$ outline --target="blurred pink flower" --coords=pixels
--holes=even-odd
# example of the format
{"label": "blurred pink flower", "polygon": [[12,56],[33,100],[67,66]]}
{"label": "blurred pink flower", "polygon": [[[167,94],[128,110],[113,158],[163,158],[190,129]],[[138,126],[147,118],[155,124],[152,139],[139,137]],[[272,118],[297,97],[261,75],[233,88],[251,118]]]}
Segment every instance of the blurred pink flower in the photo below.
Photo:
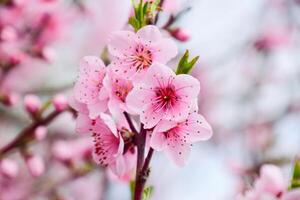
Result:
{"label": "blurred pink flower", "polygon": [[25,158],[27,167],[29,171],[29,172],[33,177],[37,177],[42,175],[44,173],[45,169],[45,165],[43,160],[40,156],[36,155],[30,155]]}
{"label": "blurred pink flower", "polygon": [[7,177],[11,178],[15,178],[18,174],[19,170],[17,163],[14,160],[7,158],[0,160],[0,172]]}
{"label": "blurred pink flower", "polygon": [[245,198],[248,200],[260,200],[267,196],[271,197],[269,198],[273,198],[280,197],[287,189],[287,183],[283,176],[282,172],[281,171],[277,166],[269,164],[266,164],[261,167],[260,171],[260,175],[258,179],[256,180],[254,184],[254,188],[246,193]]}
{"label": "blurred pink flower", "polygon": [[198,80],[189,75],[181,74],[182,75],[177,75],[168,67],[164,65],[156,63],[151,67],[144,78],[143,82],[136,84],[133,89],[128,95],[127,99],[128,107],[132,110],[140,115],[140,119],[146,129],[154,127],[160,120],[166,120],[179,121],[187,118],[193,102],[198,96],[200,89],[200,84]]}

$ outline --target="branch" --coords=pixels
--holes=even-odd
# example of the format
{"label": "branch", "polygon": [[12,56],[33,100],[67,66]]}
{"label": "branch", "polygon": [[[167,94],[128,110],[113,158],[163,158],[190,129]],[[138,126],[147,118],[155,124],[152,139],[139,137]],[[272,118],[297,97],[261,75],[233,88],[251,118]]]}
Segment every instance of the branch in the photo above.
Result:
{"label": "branch", "polygon": [[138,134],[138,133],[134,125],[133,124],[131,119],[128,113],[126,112],[124,112],[124,115],[132,132],[136,135]]}
{"label": "branch", "polygon": [[36,121],[35,121],[30,125],[22,130],[18,136],[11,142],[5,146],[0,150],[0,158],[4,156],[6,154],[13,150],[19,146],[24,144],[26,141],[26,139],[32,135],[37,127],[39,126],[43,126],[47,125],[59,115],[63,112],[59,111],[57,111],[55,110],[46,117],[43,119]]}
{"label": "branch", "polygon": [[[137,159],[136,176],[135,185],[134,200],[141,200],[144,188],[145,183],[149,174],[148,171],[149,170],[143,171],[145,146],[146,138],[146,131],[142,123],[140,133],[135,135],[135,140],[137,147]],[[150,161],[147,161],[148,165]]]}

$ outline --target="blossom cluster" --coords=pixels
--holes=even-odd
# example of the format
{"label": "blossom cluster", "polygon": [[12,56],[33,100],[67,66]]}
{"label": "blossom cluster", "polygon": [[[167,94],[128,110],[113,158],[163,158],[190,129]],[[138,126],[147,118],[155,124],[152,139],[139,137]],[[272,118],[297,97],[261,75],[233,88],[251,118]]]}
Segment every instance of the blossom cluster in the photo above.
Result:
{"label": "blossom cluster", "polygon": [[[109,167],[118,177],[130,174],[134,170],[137,150],[135,138],[138,134],[137,127],[146,132],[146,149],[152,148],[158,151],[164,151],[168,157],[178,165],[185,165],[189,155],[191,144],[195,142],[209,139],[212,135],[212,129],[202,115],[198,114],[197,102],[200,89],[200,84],[198,80],[187,74],[176,74],[166,63],[177,55],[177,48],[175,43],[172,39],[163,36],[159,29],[153,25],[147,25],[136,32],[128,31],[119,31],[112,33],[108,45],[108,50],[112,58],[111,62],[107,67],[102,60],[95,56],[87,56],[81,59],[78,78],[75,84],[73,97],[70,101],[71,106],[78,111],[76,131],[80,133],[92,133],[94,144],[93,157],[98,164]],[[134,117],[135,121],[131,121]]]}
{"label": "blossom cluster", "polygon": [[16,91],[7,85],[11,72],[27,63],[31,65],[34,60],[52,61],[55,55],[52,45],[63,37],[67,25],[68,17],[64,11],[64,5],[61,1],[31,0],[27,1],[11,0],[0,2],[0,102],[7,105],[14,105],[16,102]]}

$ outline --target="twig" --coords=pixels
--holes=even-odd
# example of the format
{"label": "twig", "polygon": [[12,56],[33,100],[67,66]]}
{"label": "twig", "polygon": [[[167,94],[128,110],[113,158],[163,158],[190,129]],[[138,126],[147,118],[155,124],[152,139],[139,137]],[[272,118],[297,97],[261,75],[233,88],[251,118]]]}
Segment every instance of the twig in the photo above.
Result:
{"label": "twig", "polygon": [[0,158],[4,156],[6,154],[13,150],[20,145],[23,145],[26,139],[32,135],[37,127],[42,125],[44,126],[48,124],[53,120],[59,115],[63,112],[59,111],[57,111],[55,110],[46,117],[45,118],[38,121],[35,121],[30,125],[21,131],[19,135],[11,142],[5,146],[0,150]]}
{"label": "twig", "polygon": [[132,121],[128,113],[126,112],[124,112],[124,115],[132,132],[136,135],[138,134],[138,133],[133,123],[132,122]]}
{"label": "twig", "polygon": [[145,147],[146,135],[146,131],[144,128],[143,124],[142,123],[140,133],[135,135],[135,140],[137,147],[137,159],[136,176],[135,185],[134,200],[141,200],[144,187],[147,177],[148,176],[145,176],[143,169],[144,157]]}

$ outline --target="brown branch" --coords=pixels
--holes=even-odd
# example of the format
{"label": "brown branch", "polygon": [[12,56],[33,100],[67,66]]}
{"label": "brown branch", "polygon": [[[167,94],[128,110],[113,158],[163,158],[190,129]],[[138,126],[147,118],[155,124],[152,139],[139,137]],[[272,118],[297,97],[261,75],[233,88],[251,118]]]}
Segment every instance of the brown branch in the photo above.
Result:
{"label": "brown branch", "polygon": [[35,121],[30,125],[23,129],[20,133],[15,139],[5,146],[0,150],[0,158],[4,156],[6,154],[10,152],[16,148],[20,146],[25,144],[27,139],[32,136],[32,135],[37,127],[39,126],[43,126],[47,125],[59,115],[63,112],[59,111],[57,111],[55,110],[46,117],[38,121]]}
{"label": "brown branch", "polygon": [[136,135],[138,134],[138,133],[129,115],[127,112],[124,112],[124,115],[132,132]]}
{"label": "brown branch", "polygon": [[[138,150],[137,157],[137,161],[136,172],[135,183],[134,196],[134,200],[141,200],[142,198],[143,193],[145,184],[148,176],[149,175],[149,171],[148,170],[144,171],[143,168],[144,170],[143,164],[144,166],[145,147],[146,139],[146,129],[144,129],[144,125],[142,123],[140,133],[135,135],[135,140],[137,147],[137,152]],[[150,161],[147,161],[148,165]]]}

